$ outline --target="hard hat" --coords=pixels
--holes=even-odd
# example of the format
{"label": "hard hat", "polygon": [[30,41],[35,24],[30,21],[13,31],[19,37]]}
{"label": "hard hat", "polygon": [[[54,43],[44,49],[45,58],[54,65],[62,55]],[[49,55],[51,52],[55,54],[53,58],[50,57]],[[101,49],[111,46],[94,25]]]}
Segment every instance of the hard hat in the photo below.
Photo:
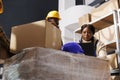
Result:
{"label": "hard hat", "polygon": [[73,53],[80,54],[84,54],[84,52],[80,45],[78,43],[74,42],[71,42],[67,43],[62,46],[62,51],[70,52]]}
{"label": "hard hat", "polygon": [[52,11],[50,11],[47,15],[46,20],[49,18],[53,17],[54,18],[58,18],[60,21],[60,16],[58,11],[54,10]]}
{"label": "hard hat", "polygon": [[2,0],[0,0],[0,14],[4,13],[3,12],[3,4]]}

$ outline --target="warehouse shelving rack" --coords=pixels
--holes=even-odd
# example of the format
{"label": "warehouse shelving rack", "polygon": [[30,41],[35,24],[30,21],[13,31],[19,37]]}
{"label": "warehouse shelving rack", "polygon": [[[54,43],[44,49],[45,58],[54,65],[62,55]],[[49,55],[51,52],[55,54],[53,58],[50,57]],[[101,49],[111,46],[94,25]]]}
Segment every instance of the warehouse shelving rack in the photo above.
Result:
{"label": "warehouse shelving rack", "polygon": [[[120,64],[119,66],[120,62],[120,57],[119,59],[120,53],[120,34],[119,36],[120,30],[119,31],[120,23],[120,10],[114,10],[105,15],[100,17],[101,18],[97,18],[97,19],[90,22],[89,24],[90,24],[94,25],[96,29],[96,33],[101,30],[108,27],[113,26],[114,26],[114,30],[116,30],[114,32],[115,40],[110,41],[105,43],[105,46],[106,44],[108,54],[112,54],[113,53],[117,54],[118,65],[118,69],[112,70],[111,71],[111,75],[118,74],[120,73],[119,68]],[[76,43],[76,34],[80,34],[80,27],[74,31],[74,40]]]}

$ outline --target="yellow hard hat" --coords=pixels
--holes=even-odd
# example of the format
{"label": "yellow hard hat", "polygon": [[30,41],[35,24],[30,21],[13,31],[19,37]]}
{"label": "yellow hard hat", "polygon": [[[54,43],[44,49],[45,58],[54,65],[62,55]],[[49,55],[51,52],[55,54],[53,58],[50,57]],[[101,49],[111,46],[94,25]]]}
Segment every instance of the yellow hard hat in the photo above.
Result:
{"label": "yellow hard hat", "polygon": [[0,14],[4,13],[3,12],[3,4],[2,0],[0,0]]}
{"label": "yellow hard hat", "polygon": [[58,18],[60,21],[60,16],[58,11],[54,10],[52,11],[50,11],[47,15],[46,20],[49,18],[53,17],[54,18]]}

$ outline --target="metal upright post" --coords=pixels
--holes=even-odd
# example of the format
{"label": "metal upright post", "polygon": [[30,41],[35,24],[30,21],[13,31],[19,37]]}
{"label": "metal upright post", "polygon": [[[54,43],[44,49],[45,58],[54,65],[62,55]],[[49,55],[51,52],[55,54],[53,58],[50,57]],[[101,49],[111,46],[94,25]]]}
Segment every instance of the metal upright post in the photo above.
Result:
{"label": "metal upright post", "polygon": [[120,58],[119,60],[120,53],[120,49],[119,42],[120,44],[119,35],[119,25],[118,25],[120,21],[118,18],[119,14],[118,16],[118,12],[119,11],[115,10],[113,12],[113,19],[115,32],[115,36],[116,48],[115,52],[117,55],[118,60],[117,58],[118,64],[118,69],[115,69],[111,70],[111,75],[120,75]]}
{"label": "metal upright post", "polygon": [[[117,10],[118,28],[120,26],[120,9]],[[119,65],[119,74],[120,74],[120,51],[118,52],[118,65]],[[119,28],[118,29],[119,29]]]}
{"label": "metal upright post", "polygon": [[119,42],[120,44],[119,35],[119,28],[118,23],[119,21],[117,17],[118,17],[117,12],[115,9],[113,13],[114,24],[115,28],[115,32],[116,44],[116,53],[120,55],[120,49]]}

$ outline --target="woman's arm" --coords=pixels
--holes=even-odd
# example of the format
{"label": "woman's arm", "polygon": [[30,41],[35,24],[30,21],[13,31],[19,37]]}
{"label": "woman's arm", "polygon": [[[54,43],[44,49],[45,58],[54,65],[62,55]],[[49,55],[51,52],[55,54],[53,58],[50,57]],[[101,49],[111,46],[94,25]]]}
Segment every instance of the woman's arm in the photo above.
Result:
{"label": "woman's arm", "polygon": [[96,51],[97,57],[103,59],[107,59],[107,55],[106,46],[100,41],[99,40],[96,47]]}

